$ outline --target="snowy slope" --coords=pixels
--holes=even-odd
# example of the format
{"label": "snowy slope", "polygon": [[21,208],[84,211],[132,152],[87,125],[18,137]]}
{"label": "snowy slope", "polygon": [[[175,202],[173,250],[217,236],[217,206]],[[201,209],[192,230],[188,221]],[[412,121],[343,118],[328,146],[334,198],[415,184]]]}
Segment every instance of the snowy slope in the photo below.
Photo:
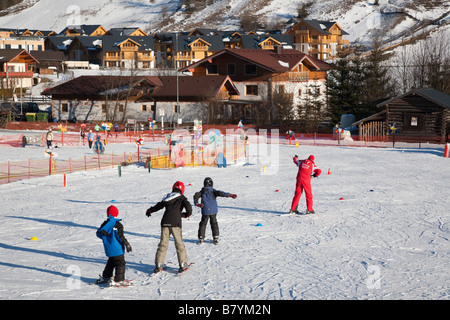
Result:
{"label": "snowy slope", "polygon": [[[131,1],[109,0],[82,0],[74,2],[67,0],[27,0],[20,4],[6,11],[6,15],[0,17],[0,26],[7,28],[23,28],[53,30],[59,32],[68,25],[89,24],[101,24],[106,28],[131,26],[139,27],[150,33],[161,31],[189,31],[196,27],[215,28],[225,30],[240,30],[240,18],[251,16],[267,27],[280,23],[282,25],[291,18],[296,17],[299,6],[310,0],[223,0],[209,1],[210,5],[203,8],[196,8],[192,14],[187,13],[181,0],[168,1],[162,0],[137,0]],[[337,21],[349,34],[348,39],[351,41],[370,42],[376,30],[384,29],[390,35],[406,31],[424,20],[435,20],[450,11],[450,3],[445,1],[439,2],[404,0],[379,0],[377,6],[373,0],[354,1],[322,0],[313,2],[308,18],[332,21]]]}
{"label": "snowy slope", "polygon": [[[255,162],[234,164],[225,169],[204,167],[149,171],[139,166],[123,167],[120,179],[116,168],[67,174],[67,187],[63,187],[62,175],[26,180],[0,186],[0,201],[4,204],[0,214],[0,299],[167,299],[171,300],[190,299],[202,300],[211,299],[287,300],[310,299],[449,299],[450,226],[449,203],[450,160],[442,157],[442,146],[419,149],[386,149],[301,146],[297,149],[293,146],[279,146],[279,167],[270,169],[263,175],[261,164]],[[197,207],[191,218],[183,222],[183,233],[189,260],[196,262],[191,271],[177,279],[173,273],[178,266],[174,246],[172,241],[165,261],[173,262],[166,273],[149,281],[149,273],[154,269],[154,258],[159,239],[161,211],[146,218],[145,211],[165,195],[177,179],[185,182],[188,200],[200,189],[205,176],[213,177],[216,188],[238,194],[238,199],[219,198],[219,223],[222,241],[218,247],[208,243],[200,246],[196,244],[198,224],[201,216]],[[135,279],[136,287],[121,289],[101,289],[92,283],[103,270],[106,260],[101,242],[95,235],[95,231],[105,218],[106,209],[111,203],[117,206],[125,228],[125,234],[134,250],[126,255],[127,264],[126,278]],[[305,157],[313,153],[324,174],[313,182],[316,215],[294,217],[286,215],[291,202],[297,169],[290,158],[295,154]],[[0,149],[0,161],[34,158],[44,158],[42,147]],[[91,151],[84,147],[64,147],[58,149],[58,158],[78,158]],[[108,144],[107,152],[131,152],[136,147],[130,144]],[[301,212],[306,208],[303,196],[300,203]],[[329,167],[332,175],[326,175]],[[208,226],[207,237],[211,236]]]}

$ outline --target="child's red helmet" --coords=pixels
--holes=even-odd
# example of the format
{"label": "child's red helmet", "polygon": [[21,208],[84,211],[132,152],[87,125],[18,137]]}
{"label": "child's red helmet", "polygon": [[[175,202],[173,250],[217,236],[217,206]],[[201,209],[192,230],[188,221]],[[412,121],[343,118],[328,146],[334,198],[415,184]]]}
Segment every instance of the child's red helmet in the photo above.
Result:
{"label": "child's red helmet", "polygon": [[117,217],[119,213],[118,209],[114,206],[112,205],[107,208],[107,216],[111,216],[110,215],[114,217]]}
{"label": "child's red helmet", "polygon": [[172,190],[176,189],[176,188],[180,190],[182,193],[183,194],[184,194],[185,188],[184,184],[180,181],[177,181],[173,186]]}

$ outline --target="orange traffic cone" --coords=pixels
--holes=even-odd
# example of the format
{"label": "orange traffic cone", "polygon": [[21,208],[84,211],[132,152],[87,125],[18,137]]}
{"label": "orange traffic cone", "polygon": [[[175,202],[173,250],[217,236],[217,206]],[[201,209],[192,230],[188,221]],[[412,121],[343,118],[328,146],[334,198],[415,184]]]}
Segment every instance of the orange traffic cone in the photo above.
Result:
{"label": "orange traffic cone", "polygon": [[442,155],[446,158],[450,157],[449,156],[449,143],[446,143],[444,151],[444,155]]}
{"label": "orange traffic cone", "polygon": [[331,169],[329,167],[328,171],[328,175],[331,175]]}

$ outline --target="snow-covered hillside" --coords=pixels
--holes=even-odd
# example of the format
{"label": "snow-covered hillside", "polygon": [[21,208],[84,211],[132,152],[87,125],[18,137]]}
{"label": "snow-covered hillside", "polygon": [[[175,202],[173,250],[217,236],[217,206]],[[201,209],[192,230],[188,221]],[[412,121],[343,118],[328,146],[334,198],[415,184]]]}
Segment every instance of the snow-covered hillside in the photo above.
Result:
{"label": "snow-covered hillside", "polygon": [[[208,5],[203,8],[196,7],[188,14],[184,1],[146,0],[123,1],[117,0],[81,0],[76,2],[67,0],[25,0],[21,4],[4,11],[0,19],[0,26],[8,28],[22,28],[52,30],[59,32],[68,25],[91,24],[100,24],[107,28],[133,26],[137,26],[150,33],[161,31],[186,31],[198,27],[215,28],[225,30],[239,30],[241,17],[251,16],[265,26],[284,25],[290,18],[295,17],[301,4],[312,2],[308,0],[225,0],[207,1]],[[449,1],[375,0],[356,1],[321,0],[315,1],[309,9],[309,18],[336,21],[349,33],[348,39],[352,41],[369,42],[375,30],[383,29],[386,33],[386,37],[391,37],[413,29],[425,27],[424,21],[439,19],[449,13],[450,5]]]}
{"label": "snow-covered hillside", "polygon": [[[450,160],[442,157],[443,146],[425,146],[421,149],[384,149],[279,145],[279,166],[263,172],[261,164],[256,162],[232,164],[226,168],[203,167],[148,171],[142,166],[124,166],[120,178],[117,168],[67,174],[67,187],[63,187],[63,175],[56,175],[0,185],[0,200],[3,205],[0,215],[0,299],[119,299],[220,300],[373,299],[449,299],[450,228],[449,203]],[[218,246],[208,243],[196,245],[198,225],[201,215],[196,206],[191,219],[183,221],[183,234],[189,260],[195,262],[191,270],[180,278],[175,277],[178,261],[172,241],[165,262],[172,262],[165,274],[149,280],[159,239],[162,211],[146,218],[145,210],[163,198],[176,180],[184,181],[189,201],[207,176],[211,176],[217,189],[238,194],[237,199],[218,198],[221,242]],[[104,269],[106,259],[101,241],[94,234],[105,218],[107,207],[112,204],[118,207],[133,252],[126,254],[126,278],[135,279],[136,286],[129,288],[106,288],[90,285]],[[317,214],[305,216],[287,216],[293,195],[297,170],[291,159],[295,153],[304,158],[314,153],[317,165],[323,169],[322,177],[313,180],[314,208]],[[43,147],[0,149],[0,161],[45,157]],[[86,147],[58,147],[58,159],[77,158],[93,152]],[[120,153],[134,151],[135,144],[108,144],[106,152]],[[300,203],[300,210],[305,211],[304,195]],[[212,237],[208,226],[207,238]]]}

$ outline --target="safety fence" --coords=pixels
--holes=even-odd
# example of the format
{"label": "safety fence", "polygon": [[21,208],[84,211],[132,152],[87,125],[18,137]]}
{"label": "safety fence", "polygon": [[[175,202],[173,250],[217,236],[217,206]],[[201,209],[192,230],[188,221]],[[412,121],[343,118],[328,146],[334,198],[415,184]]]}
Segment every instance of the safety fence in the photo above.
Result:
{"label": "safety fence", "polygon": [[[121,154],[102,154],[86,155],[82,158],[74,159],[62,159],[56,158],[48,151],[48,159],[36,160],[10,161],[0,164],[0,184],[37,177],[41,177],[56,174],[65,174],[78,171],[98,170],[133,164],[140,164],[149,169],[169,169],[186,166],[223,166],[247,159],[255,153],[253,147],[263,143],[270,144],[327,146],[370,147],[389,148],[393,147],[406,148],[418,148],[427,147],[431,143],[439,148],[444,148],[440,136],[430,140],[431,137],[410,139],[406,137],[381,136],[377,139],[359,139],[359,136],[342,136],[322,134],[296,134],[295,136],[281,135],[275,130],[258,130],[232,131],[223,134],[214,129],[215,134],[207,133],[197,135],[185,132],[179,136],[167,134],[158,134],[154,136],[152,132],[143,132],[139,135],[130,135],[121,134],[109,136],[102,136],[102,143],[111,143],[136,142],[137,148],[132,145],[132,151]],[[22,140],[25,135],[28,144],[43,146],[43,134],[38,134],[35,140],[28,139],[32,134],[10,135],[0,136],[0,146],[10,146],[23,147]],[[54,133],[54,142],[66,146],[75,145],[83,145],[83,141],[78,135],[72,134]],[[147,141],[165,141],[164,145],[156,148],[149,143],[142,147],[138,142],[140,135]]]}
{"label": "safety fence", "polygon": [[[24,147],[30,145],[46,147],[46,133],[38,132],[32,132],[21,134],[0,135],[0,147]],[[130,132],[110,133],[106,134],[103,132],[94,132],[94,141],[98,135],[103,143],[117,143],[134,142],[138,139],[140,135],[145,136],[147,141],[156,141],[165,139],[165,134],[161,131],[156,133],[149,131],[142,132],[139,134],[129,131]],[[88,139],[86,134],[83,138],[80,133],[74,132],[67,133],[61,132],[53,132],[53,136],[52,145],[57,147],[66,146],[79,146],[88,144]]]}
{"label": "safety fence", "polygon": [[[59,174],[66,174],[78,171],[97,170],[108,168],[120,167],[132,164],[139,164],[149,169],[169,169],[190,166],[224,166],[228,163],[234,163],[245,158],[247,151],[246,142],[238,137],[231,139],[213,142],[200,139],[183,141],[168,141],[161,147],[146,147],[136,144],[138,148],[132,147],[133,151],[120,154],[113,153],[111,154],[103,153],[91,155],[86,155],[82,158],[74,159],[61,159],[54,156],[53,150],[46,150],[47,159],[38,160],[32,159],[21,161],[11,161],[0,163],[0,185],[20,180]],[[12,146],[19,139],[10,139]],[[132,141],[137,141],[137,137],[132,137]],[[129,136],[124,139],[129,142]]]}

